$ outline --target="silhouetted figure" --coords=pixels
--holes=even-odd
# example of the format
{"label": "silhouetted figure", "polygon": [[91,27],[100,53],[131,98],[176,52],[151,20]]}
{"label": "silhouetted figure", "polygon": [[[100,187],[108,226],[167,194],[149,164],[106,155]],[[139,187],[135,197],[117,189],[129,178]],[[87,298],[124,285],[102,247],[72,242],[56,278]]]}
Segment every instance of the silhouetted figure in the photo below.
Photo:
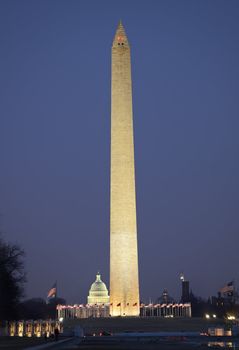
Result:
{"label": "silhouetted figure", "polygon": [[58,341],[59,334],[59,330],[57,327],[54,329],[55,341]]}

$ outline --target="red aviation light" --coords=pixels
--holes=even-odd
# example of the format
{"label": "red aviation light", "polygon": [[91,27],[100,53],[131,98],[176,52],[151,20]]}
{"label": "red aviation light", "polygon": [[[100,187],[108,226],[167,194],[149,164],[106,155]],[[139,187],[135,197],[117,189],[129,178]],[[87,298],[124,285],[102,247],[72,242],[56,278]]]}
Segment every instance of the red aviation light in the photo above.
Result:
{"label": "red aviation light", "polygon": [[118,36],[117,38],[118,42],[123,42],[124,40],[125,39],[121,36]]}

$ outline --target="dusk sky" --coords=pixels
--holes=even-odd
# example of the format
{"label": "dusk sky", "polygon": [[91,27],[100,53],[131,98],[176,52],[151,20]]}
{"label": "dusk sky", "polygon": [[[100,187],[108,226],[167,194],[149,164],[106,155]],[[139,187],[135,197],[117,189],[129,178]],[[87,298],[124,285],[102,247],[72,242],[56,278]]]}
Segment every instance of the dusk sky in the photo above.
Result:
{"label": "dusk sky", "polygon": [[27,274],[26,297],[44,297],[57,279],[59,295],[71,303],[85,302],[89,288],[98,270],[109,288],[109,212],[111,45],[119,20],[123,22],[131,46],[138,230],[140,287],[141,300],[155,300],[165,287],[173,297],[178,298],[181,293],[179,275],[183,270],[195,294],[205,297],[216,294],[219,288],[234,279],[238,286],[239,280],[239,21],[239,0],[149,0],[145,1],[85,0],[0,0],[0,230],[7,241],[19,243],[26,253],[26,270]]}

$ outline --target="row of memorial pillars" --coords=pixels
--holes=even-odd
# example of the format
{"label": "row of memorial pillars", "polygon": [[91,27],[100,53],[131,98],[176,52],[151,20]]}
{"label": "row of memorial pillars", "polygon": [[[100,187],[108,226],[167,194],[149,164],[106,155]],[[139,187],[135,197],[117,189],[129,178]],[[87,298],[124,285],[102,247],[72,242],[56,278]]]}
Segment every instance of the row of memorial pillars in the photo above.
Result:
{"label": "row of memorial pillars", "polygon": [[[126,308],[122,307],[120,303],[116,305],[114,310],[112,310],[113,305],[101,305],[69,306],[63,306],[65,307],[58,306],[57,310],[58,312],[58,319],[77,318],[85,318],[92,317],[96,318],[101,317],[109,317],[109,306],[111,312],[114,311],[114,315],[118,313],[118,316],[128,316],[127,307],[132,308],[132,305],[126,305]],[[186,304],[159,304],[155,305],[151,304],[147,305],[141,305],[140,310],[140,316],[145,317],[191,317],[191,307],[190,302]],[[117,307],[117,313],[115,312]]]}
{"label": "row of memorial pillars", "polygon": [[95,318],[104,317],[109,317],[109,306],[107,305],[88,305],[84,306],[73,306],[59,307],[58,305],[57,311],[58,319],[81,318],[86,318],[91,317]]}
{"label": "row of memorial pillars", "polygon": [[171,305],[159,306],[151,305],[149,306],[145,306],[141,307],[141,316],[146,317],[152,317],[156,316],[157,317],[191,317],[191,309],[190,305]]}
{"label": "row of memorial pillars", "polygon": [[39,320],[35,321],[31,320],[26,320],[28,321],[16,321],[8,322],[7,327],[6,333],[10,336],[15,336],[24,337],[22,336],[31,337],[40,337],[44,336],[49,337],[52,335],[54,335],[54,331],[56,327],[58,328],[60,332],[62,331],[60,323],[52,320],[47,321],[43,320]]}

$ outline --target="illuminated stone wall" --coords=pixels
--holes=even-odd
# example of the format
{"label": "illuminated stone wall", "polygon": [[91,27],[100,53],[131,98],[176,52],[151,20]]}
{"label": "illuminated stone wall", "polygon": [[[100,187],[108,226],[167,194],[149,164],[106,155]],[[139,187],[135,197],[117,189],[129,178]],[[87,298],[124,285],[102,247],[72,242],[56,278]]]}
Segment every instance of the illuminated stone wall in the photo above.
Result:
{"label": "illuminated stone wall", "polygon": [[112,75],[111,98],[111,178],[110,193],[111,197],[110,208],[110,312],[111,316],[139,316],[139,293],[138,270],[137,234],[136,215],[135,180],[134,153],[133,124],[132,101],[131,67],[130,56],[130,47],[122,24],[120,23],[116,32],[112,48]]}

